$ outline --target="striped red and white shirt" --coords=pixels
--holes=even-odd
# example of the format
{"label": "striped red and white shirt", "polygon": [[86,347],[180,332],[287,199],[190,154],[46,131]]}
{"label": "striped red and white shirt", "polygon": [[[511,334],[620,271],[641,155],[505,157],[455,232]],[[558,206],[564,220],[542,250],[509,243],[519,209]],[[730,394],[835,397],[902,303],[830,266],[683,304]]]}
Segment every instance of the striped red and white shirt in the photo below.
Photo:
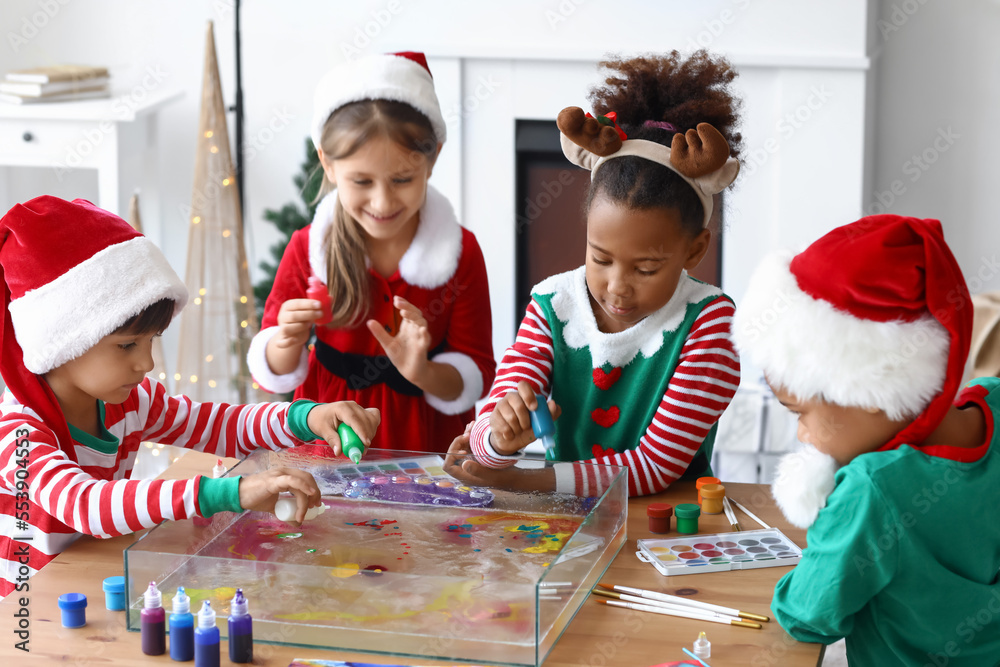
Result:
{"label": "striped red and white shirt", "polygon": [[147,378],[122,404],[105,406],[105,428],[120,441],[118,450],[107,454],[71,441],[68,451],[34,412],[5,391],[0,412],[0,596],[26,589],[26,579],[44,566],[82,534],[103,538],[127,534],[156,525],[166,519],[184,519],[199,515],[198,496],[201,476],[187,480],[128,480],[141,443],[148,441],[174,445],[230,457],[242,457],[258,447],[276,449],[302,444],[285,424],[289,403],[266,403],[251,405],[197,403],[183,396],[168,397],[162,384]]}
{"label": "striped red and white shirt", "polygon": [[[727,298],[721,296],[706,304],[696,319],[682,348],[678,364],[652,421],[634,449],[592,458],[589,462],[627,467],[629,496],[653,494],[664,490],[684,473],[709,431],[733,398],[740,381],[740,362],[731,339],[731,326],[735,308]],[[517,334],[515,342],[505,353],[499,365],[489,398],[474,425],[470,436],[472,452],[483,465],[496,469],[514,465],[520,455],[507,457],[497,454],[489,441],[489,418],[496,404],[504,395],[515,390],[518,382],[527,381],[538,394],[549,395],[553,362],[553,346],[551,330],[539,305],[532,298]],[[611,477],[598,466],[572,466],[573,480],[563,479],[566,470],[556,465],[557,490],[588,496],[600,494]]]}

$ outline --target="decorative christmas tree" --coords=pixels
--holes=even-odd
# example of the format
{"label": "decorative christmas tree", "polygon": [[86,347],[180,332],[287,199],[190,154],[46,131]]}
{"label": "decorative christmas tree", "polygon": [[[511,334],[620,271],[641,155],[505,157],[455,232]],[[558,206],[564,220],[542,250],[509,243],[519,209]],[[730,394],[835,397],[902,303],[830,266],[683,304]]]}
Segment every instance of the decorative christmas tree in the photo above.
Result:
{"label": "decorative christmas tree", "polygon": [[265,275],[254,287],[258,318],[262,318],[265,302],[272,288],[278,264],[293,233],[311,223],[315,212],[316,204],[315,200],[322,183],[322,173],[317,153],[310,138],[305,139],[305,161],[301,166],[301,171],[293,179],[302,201],[302,207],[295,203],[288,203],[279,210],[266,209],[263,217],[274,225],[283,236],[269,248],[271,261],[261,261],[259,265]]}
{"label": "decorative christmas tree", "polygon": [[[161,337],[155,337],[152,342],[152,355],[154,363],[154,368],[146,375],[157,380],[164,385],[168,393],[172,393],[171,390],[172,380],[168,374],[166,365],[164,359],[162,341]],[[137,189],[130,199],[127,222],[139,233],[143,233],[141,217],[139,205],[139,193]]]}
{"label": "decorative christmas tree", "polygon": [[189,217],[188,263],[185,280],[192,298],[182,315],[175,390],[199,401],[248,403],[264,400],[263,393],[252,379],[246,364],[246,353],[257,326],[242,230],[242,218],[229,142],[225,105],[221,89],[212,25],[209,21],[206,39],[205,61],[194,185]]}

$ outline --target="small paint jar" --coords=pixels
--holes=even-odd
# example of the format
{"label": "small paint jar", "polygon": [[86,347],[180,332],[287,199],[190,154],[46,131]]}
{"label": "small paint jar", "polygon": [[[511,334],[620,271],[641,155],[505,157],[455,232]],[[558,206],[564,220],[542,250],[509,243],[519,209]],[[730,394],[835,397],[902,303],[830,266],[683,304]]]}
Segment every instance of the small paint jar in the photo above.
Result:
{"label": "small paint jar", "polygon": [[61,612],[61,622],[63,627],[68,628],[78,628],[86,625],[86,612],[87,600],[86,595],[79,593],[67,593],[59,596],[57,604]]}
{"label": "small paint jar", "polygon": [[721,482],[718,478],[712,477],[701,477],[696,480],[696,487],[698,494],[697,498],[697,502],[700,506],[702,502],[701,488],[706,484],[720,484]]}
{"label": "small paint jar", "polygon": [[649,532],[653,533],[662,534],[670,532],[671,528],[671,520],[674,512],[672,505],[664,503],[651,503],[647,508],[648,526]]}
{"label": "small paint jar", "polygon": [[684,534],[694,534],[698,532],[698,518],[702,512],[698,505],[689,503],[680,504],[675,507],[675,513],[677,521],[677,532]]}
{"label": "small paint jar", "polygon": [[126,610],[125,597],[125,585],[123,576],[112,576],[103,580],[102,587],[105,594],[105,602],[107,610],[118,611]]}
{"label": "small paint jar", "polygon": [[704,514],[719,514],[723,512],[723,499],[725,496],[725,487],[721,484],[704,484],[701,489],[701,509]]}

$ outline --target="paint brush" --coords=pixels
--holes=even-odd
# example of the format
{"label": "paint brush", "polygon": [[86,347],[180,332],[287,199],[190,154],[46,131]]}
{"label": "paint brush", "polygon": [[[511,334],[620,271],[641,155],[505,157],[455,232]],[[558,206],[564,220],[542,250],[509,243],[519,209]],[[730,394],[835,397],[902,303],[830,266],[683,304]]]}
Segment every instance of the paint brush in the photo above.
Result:
{"label": "paint brush", "polygon": [[615,600],[605,599],[596,599],[598,603],[619,607],[671,616],[703,621],[712,622],[756,629],[761,629],[761,624],[739,620],[725,620],[725,617],[708,614],[700,614],[694,611],[684,612],[674,611],[661,607],[623,602]]}
{"label": "paint brush", "polygon": [[724,511],[734,531],[739,532],[742,530],[733,510],[728,497],[723,496],[723,505]]}
{"label": "paint brush", "polygon": [[744,506],[736,500],[732,500],[732,503],[764,528],[769,530],[771,527],[751,512]]}
{"label": "paint brush", "polygon": [[657,607],[683,613],[695,613],[706,616],[712,616],[722,618],[728,621],[736,621],[741,619],[738,616],[694,608],[690,606],[665,602],[614,591],[610,591],[599,589],[593,589],[591,594],[637,604]]}
{"label": "paint brush", "polygon": [[616,585],[610,586],[599,583],[596,586],[609,591],[617,591],[653,600],[700,609],[705,611],[732,616],[760,622],[769,622],[769,617],[709,603],[702,602],[683,597],[641,589]]}

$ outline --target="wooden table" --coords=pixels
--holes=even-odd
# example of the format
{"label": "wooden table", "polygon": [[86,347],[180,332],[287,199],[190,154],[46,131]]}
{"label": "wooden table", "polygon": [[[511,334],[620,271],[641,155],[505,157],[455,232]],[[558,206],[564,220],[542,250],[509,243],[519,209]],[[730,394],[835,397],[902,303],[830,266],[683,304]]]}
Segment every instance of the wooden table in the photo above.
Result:
{"label": "wooden table", "polygon": [[[16,592],[0,602],[0,665],[65,664],[101,666],[171,665],[169,656],[147,656],[141,653],[139,634],[126,631],[125,613],[105,610],[101,583],[105,577],[123,574],[122,551],[136,540],[133,535],[105,540],[83,537],[30,580],[30,654],[16,649],[14,613],[20,608]],[[712,644],[711,667],[790,667],[820,664],[823,647],[794,641],[772,620],[759,631],[610,607],[587,600],[545,662],[545,667],[579,667],[583,665],[612,665],[616,667],[644,667],[686,658],[680,647],[690,648],[699,631],[705,630]],[[696,595],[698,599],[768,615],[774,584],[789,568],[781,567],[691,575],[665,578],[635,557],[636,539],[650,537],[644,508],[651,502],[692,502],[695,494],[692,483],[677,483],[661,495],[630,499],[627,542],[601,581],[683,595]],[[408,659],[262,644],[255,644],[255,666],[286,667],[295,658],[350,660],[372,663],[405,664]],[[764,485],[726,484],[728,494],[743,503],[768,524],[779,528],[801,547],[805,545],[805,532],[791,527],[779,513]],[[78,591],[88,596],[87,626],[77,629],[62,628],[56,602],[59,594]],[[177,479],[209,471],[217,458],[190,451],[160,477]],[[702,515],[699,527],[701,533],[726,532],[730,529],[724,515]],[[738,512],[743,529],[757,528],[755,522]],[[444,665],[453,663],[409,659],[415,665]],[[223,640],[222,665],[230,664]]]}

